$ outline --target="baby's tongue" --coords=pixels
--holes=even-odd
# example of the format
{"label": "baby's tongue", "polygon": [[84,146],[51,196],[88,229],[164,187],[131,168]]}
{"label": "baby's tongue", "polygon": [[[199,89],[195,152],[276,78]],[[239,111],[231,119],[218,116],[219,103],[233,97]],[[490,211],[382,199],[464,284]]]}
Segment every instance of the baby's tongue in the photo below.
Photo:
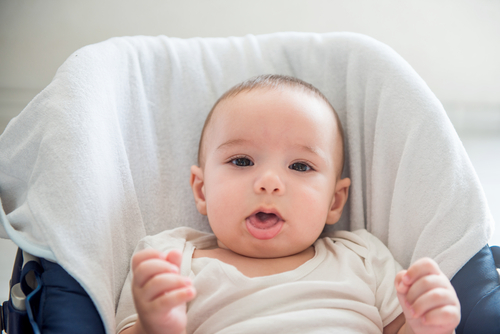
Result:
{"label": "baby's tongue", "polygon": [[270,213],[271,214],[260,212],[247,218],[247,229],[255,238],[260,239],[270,239],[277,235],[280,231],[283,225],[283,222],[277,215]]}
{"label": "baby's tongue", "polygon": [[258,228],[265,229],[269,228],[276,224],[279,220],[279,219],[275,214],[271,213],[267,214],[267,213],[260,212],[255,215],[256,219],[252,219],[251,222],[254,226]]}

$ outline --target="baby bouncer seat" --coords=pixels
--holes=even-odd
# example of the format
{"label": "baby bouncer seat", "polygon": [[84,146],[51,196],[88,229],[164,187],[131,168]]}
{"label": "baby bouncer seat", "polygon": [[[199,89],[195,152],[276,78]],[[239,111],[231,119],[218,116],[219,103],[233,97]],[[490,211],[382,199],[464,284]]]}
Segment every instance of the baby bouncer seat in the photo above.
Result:
{"label": "baby bouncer seat", "polygon": [[[456,333],[500,333],[500,301],[495,259],[487,243],[493,223],[481,186],[466,153],[441,104],[414,70],[389,47],[366,36],[350,33],[279,33],[259,36],[184,39],[144,36],[115,38],[77,50],[59,69],[52,82],[10,123],[0,138],[0,196],[2,204],[0,236],[14,241],[22,251],[18,255],[11,284],[21,283],[2,308],[2,323],[9,334],[32,331],[36,333],[115,333],[115,310],[135,246],[142,237],[180,226],[188,226],[209,232],[208,221],[196,211],[189,184],[189,167],[196,162],[199,135],[206,115],[217,98],[234,84],[259,74],[286,74],[305,80],[320,89],[338,112],[346,134],[346,161],[344,175],[352,179],[350,196],[342,218],[333,228],[352,230],[365,228],[384,242],[404,268],[423,256],[433,257],[454,285],[461,302],[462,319]],[[19,297],[27,296],[24,309],[19,309]]]}

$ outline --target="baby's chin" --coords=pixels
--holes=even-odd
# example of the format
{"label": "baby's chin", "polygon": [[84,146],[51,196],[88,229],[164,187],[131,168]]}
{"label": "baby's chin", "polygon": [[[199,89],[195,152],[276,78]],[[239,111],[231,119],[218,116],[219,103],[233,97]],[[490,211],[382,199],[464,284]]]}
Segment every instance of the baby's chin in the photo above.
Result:
{"label": "baby's chin", "polygon": [[300,253],[305,250],[274,249],[267,247],[259,247],[255,249],[241,249],[241,247],[235,248],[237,247],[228,247],[217,238],[217,244],[219,248],[227,250],[238,255],[250,258],[264,259],[268,259],[281,258],[291,256]]}

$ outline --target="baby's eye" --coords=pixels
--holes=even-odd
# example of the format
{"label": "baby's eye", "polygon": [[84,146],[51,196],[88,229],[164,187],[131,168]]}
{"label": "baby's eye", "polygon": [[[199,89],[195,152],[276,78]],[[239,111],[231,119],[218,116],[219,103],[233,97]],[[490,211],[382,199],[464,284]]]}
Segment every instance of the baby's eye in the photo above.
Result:
{"label": "baby's eye", "polygon": [[237,166],[242,167],[253,166],[254,164],[251,160],[245,157],[238,157],[240,158],[236,158],[232,160],[231,159],[231,163]]}
{"label": "baby's eye", "polygon": [[294,163],[289,166],[290,169],[302,172],[305,172],[311,170],[313,169],[308,165],[304,163],[298,162]]}

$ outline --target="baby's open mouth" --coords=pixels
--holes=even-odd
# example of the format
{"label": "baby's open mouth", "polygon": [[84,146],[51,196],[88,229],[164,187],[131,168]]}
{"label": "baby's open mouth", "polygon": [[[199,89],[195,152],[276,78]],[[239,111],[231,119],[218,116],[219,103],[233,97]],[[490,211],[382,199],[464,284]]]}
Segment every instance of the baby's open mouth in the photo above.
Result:
{"label": "baby's open mouth", "polygon": [[276,214],[274,213],[256,212],[258,213],[253,214],[246,219],[246,224],[247,228],[251,235],[258,239],[270,239],[277,235],[281,229],[284,221]]}
{"label": "baby's open mouth", "polygon": [[255,226],[258,228],[262,228],[263,229],[268,228],[272,226],[277,223],[280,219],[279,218],[276,214],[272,213],[269,213],[259,212],[255,215],[257,219],[255,222]]}

